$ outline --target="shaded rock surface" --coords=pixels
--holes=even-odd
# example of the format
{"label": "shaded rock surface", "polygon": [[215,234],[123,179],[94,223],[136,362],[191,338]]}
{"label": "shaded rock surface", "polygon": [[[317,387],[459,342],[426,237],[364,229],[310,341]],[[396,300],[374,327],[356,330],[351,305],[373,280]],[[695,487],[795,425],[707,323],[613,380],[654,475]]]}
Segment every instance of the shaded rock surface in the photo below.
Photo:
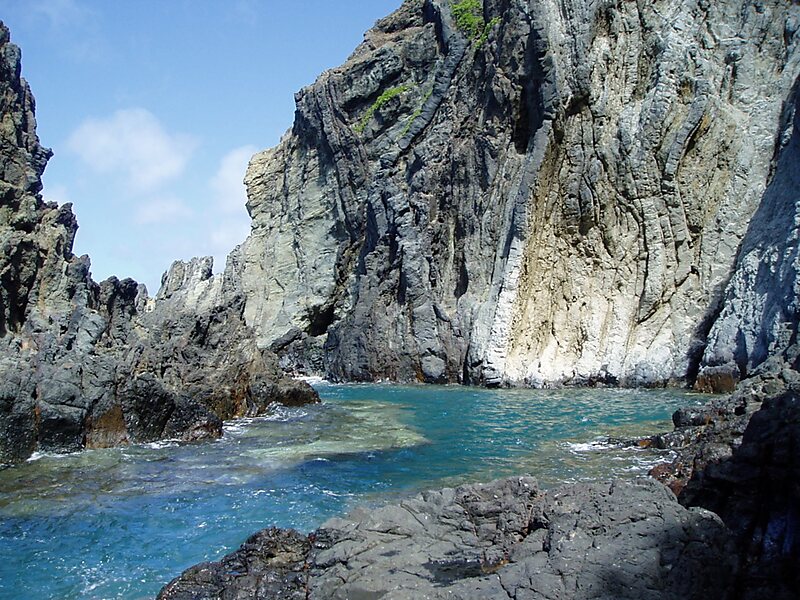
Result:
{"label": "shaded rock surface", "polygon": [[253,156],[246,177],[253,230],[236,255],[248,324],[255,329],[259,346],[276,349],[286,367],[345,380],[389,379],[504,384],[604,383],[649,384],[693,380],[700,370],[703,387],[729,390],[773,352],[784,350],[794,334],[796,270],[794,89],[800,69],[797,43],[800,6],[781,0],[660,0],[653,2],[574,0],[558,5],[542,0],[484,0],[485,43],[471,39],[457,26],[449,0],[407,0],[398,11],[376,24],[346,63],[296,95],[296,122],[277,147]]}
{"label": "shaded rock surface", "polygon": [[306,539],[294,533],[266,530],[249,539],[242,548],[217,563],[207,563],[190,569],[163,589],[159,599],[218,598],[377,598],[396,599],[442,598],[519,598],[542,599],[571,598],[729,598],[728,576],[735,571],[730,534],[717,517],[703,509],[686,509],[664,488],[652,480],[577,485],[542,493],[532,478],[522,477],[422,494],[399,504],[371,510],[359,510],[346,519],[333,519]]}
{"label": "shaded rock surface", "polygon": [[791,599],[800,596],[800,577],[796,568],[800,561],[799,525],[800,489],[798,482],[800,461],[800,377],[795,366],[787,365],[779,355],[763,362],[755,376],[742,382],[735,393],[704,408],[678,411],[674,417],[676,431],[649,439],[654,444],[676,449],[678,456],[671,462],[655,467],[651,474],[674,489],[683,505],[702,507],[717,513],[734,534],[739,564],[735,582],[740,598]]}
{"label": "shaded rock surface", "polygon": [[20,74],[20,50],[10,42],[8,29],[0,23],[0,281],[0,465],[25,459],[35,451],[64,451],[170,438],[196,440],[221,435],[221,419],[264,412],[272,401],[302,402],[316,400],[316,394],[306,385],[290,381],[283,375],[272,352],[259,348],[243,318],[244,298],[229,278],[211,275],[211,259],[196,259],[188,263],[176,262],[165,276],[157,299],[149,298],[146,289],[132,280],[111,278],[99,284],[91,279],[89,258],[71,253],[78,224],[69,204],[58,206],[41,201],[41,176],[51,152],[40,145],[35,129],[34,102],[28,86]]}

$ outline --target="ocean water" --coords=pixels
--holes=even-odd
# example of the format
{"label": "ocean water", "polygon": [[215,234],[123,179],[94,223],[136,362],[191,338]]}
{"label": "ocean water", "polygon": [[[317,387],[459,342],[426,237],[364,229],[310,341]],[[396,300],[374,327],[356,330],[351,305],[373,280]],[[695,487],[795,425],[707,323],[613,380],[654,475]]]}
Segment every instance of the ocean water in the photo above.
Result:
{"label": "ocean water", "polygon": [[536,476],[543,488],[574,481],[641,475],[666,456],[655,451],[619,447],[606,441],[669,430],[671,413],[680,406],[707,402],[708,397],[677,390],[490,390],[441,386],[335,385],[318,385],[323,404],[299,408],[277,408],[271,416],[231,422],[219,441],[199,444],[161,443],[56,456],[38,455],[23,464],[0,472],[0,598],[75,599],[152,598],[164,584],[193,563],[216,559],[239,546],[251,532],[272,525],[308,531],[359,504],[379,504],[425,489],[527,473]]}

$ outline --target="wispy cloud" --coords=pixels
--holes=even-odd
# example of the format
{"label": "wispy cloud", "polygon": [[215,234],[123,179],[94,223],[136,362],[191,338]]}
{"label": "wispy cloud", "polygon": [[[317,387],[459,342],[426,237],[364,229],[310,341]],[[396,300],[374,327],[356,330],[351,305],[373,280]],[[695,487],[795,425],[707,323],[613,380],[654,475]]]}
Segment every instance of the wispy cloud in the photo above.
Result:
{"label": "wispy cloud", "polygon": [[65,185],[58,184],[58,185],[45,187],[42,193],[43,200],[46,202],[53,202],[60,206],[71,201],[69,193]]}
{"label": "wispy cloud", "polygon": [[90,14],[86,8],[80,5],[74,0],[34,0],[29,5],[32,13],[45,17],[51,27],[60,29],[65,27],[69,27],[84,23]]}
{"label": "wispy cloud", "polygon": [[135,213],[135,222],[140,225],[146,225],[170,223],[191,217],[193,214],[192,210],[182,201],[176,198],[164,198],[146,201],[137,207]]}
{"label": "wispy cloud", "polygon": [[250,219],[245,208],[247,197],[243,181],[250,158],[259,149],[251,145],[247,145],[235,148],[224,155],[220,161],[218,169],[209,182],[214,198],[214,205],[211,211],[216,215],[209,235],[211,250],[218,268],[224,268],[226,254],[239,244],[243,242],[250,232]]}
{"label": "wispy cloud", "polygon": [[125,177],[127,184],[138,190],[152,189],[182,173],[197,144],[196,140],[188,135],[168,133],[153,114],[142,107],[117,111],[109,117],[87,119],[72,133],[67,142],[68,148],[79,156],[83,162],[96,172],[105,173],[118,173]]}
{"label": "wispy cloud", "polygon": [[215,193],[217,204],[221,211],[228,214],[239,213],[244,214],[246,198],[246,189],[243,182],[246,169],[251,156],[258,150],[255,146],[247,145],[230,150],[221,160],[219,168],[211,181],[211,187]]}
{"label": "wispy cloud", "polygon": [[25,4],[26,18],[35,23],[37,28],[46,30],[46,35],[53,47],[58,49],[59,56],[63,56],[78,62],[101,63],[107,62],[113,54],[113,50],[105,36],[98,13],[83,2],[76,0],[29,0]]}

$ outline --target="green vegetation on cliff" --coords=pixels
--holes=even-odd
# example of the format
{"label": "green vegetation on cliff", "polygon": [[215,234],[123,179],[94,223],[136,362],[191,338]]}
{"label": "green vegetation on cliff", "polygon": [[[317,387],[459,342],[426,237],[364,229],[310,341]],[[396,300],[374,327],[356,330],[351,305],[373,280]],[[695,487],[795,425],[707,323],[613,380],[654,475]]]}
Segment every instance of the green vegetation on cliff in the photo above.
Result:
{"label": "green vegetation on cliff", "polygon": [[500,17],[494,17],[487,23],[483,17],[483,9],[482,0],[460,0],[462,1],[452,3],[452,12],[457,26],[468,38],[476,43],[476,48],[480,48],[485,43],[492,28],[500,23]]}
{"label": "green vegetation on cliff", "polygon": [[377,111],[387,104],[390,100],[406,92],[411,88],[407,85],[395,86],[384,91],[367,110],[355,127],[355,129],[360,135],[364,130],[376,111]]}

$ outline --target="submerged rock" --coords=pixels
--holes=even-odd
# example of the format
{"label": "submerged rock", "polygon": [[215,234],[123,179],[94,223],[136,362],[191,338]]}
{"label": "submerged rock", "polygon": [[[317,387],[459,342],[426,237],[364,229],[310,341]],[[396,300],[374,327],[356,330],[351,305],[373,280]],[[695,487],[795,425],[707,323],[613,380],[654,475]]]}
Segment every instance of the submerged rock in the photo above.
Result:
{"label": "submerged rock", "polygon": [[570,486],[542,493],[531,478],[521,477],[421,494],[398,504],[375,509],[360,509],[345,519],[332,519],[306,539],[293,532],[268,529],[250,538],[240,549],[218,562],[194,566],[160,591],[160,600],[199,598],[310,598],[314,599],[377,598],[397,599],[442,598],[528,598],[532,599],[629,598],[634,599],[729,598],[735,564],[730,533],[716,516],[702,509],[685,509],[663,486],[648,480]]}
{"label": "submerged rock", "polygon": [[8,29],[0,23],[0,107],[3,117],[0,129],[0,355],[0,464],[22,461],[36,451],[68,451],[169,438],[191,441],[221,436],[221,419],[263,413],[273,401],[296,403],[317,401],[316,393],[306,384],[289,380],[279,368],[275,355],[258,347],[243,318],[244,302],[238,287],[223,276],[213,276],[211,258],[175,263],[166,275],[156,300],[149,298],[145,287],[130,279],[111,278],[99,284],[91,279],[89,258],[71,253],[78,224],[69,204],[59,206],[41,201],[41,176],[51,152],[40,145],[35,129],[34,102],[27,84],[20,74],[20,50],[10,42]]}

